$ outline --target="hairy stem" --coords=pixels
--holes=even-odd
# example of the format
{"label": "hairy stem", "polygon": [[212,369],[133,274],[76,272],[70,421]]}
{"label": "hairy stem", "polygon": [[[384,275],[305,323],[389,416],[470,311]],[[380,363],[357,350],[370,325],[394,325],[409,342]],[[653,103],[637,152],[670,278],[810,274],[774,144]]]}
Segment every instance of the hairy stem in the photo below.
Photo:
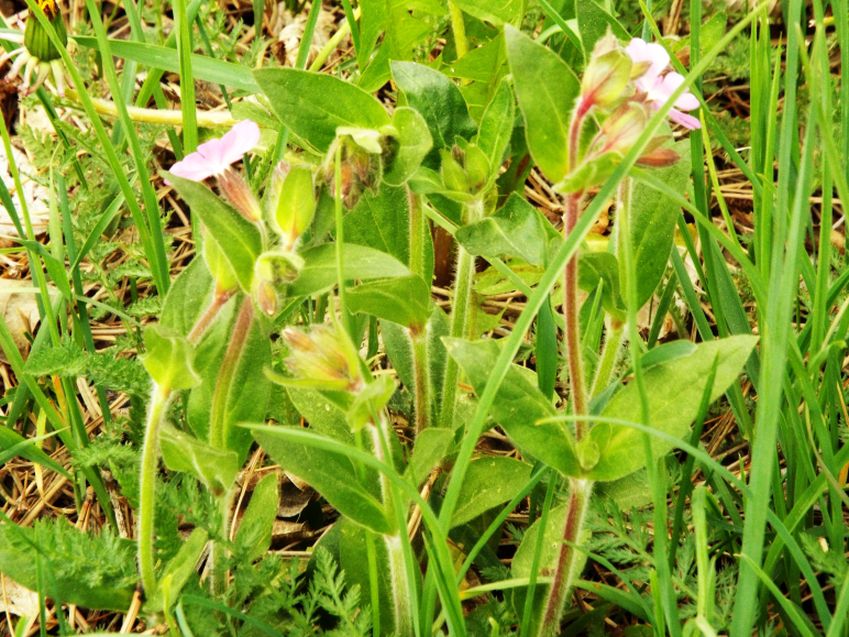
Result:
{"label": "hairy stem", "polygon": [[[421,326],[409,326],[408,331],[411,346],[414,381],[413,389],[416,433],[421,432],[431,424],[432,419],[430,361],[428,346],[428,328],[426,324]],[[409,217],[409,265],[411,272],[421,277],[430,288],[430,276],[427,270],[425,257],[428,223],[422,208],[423,204],[422,199],[408,188],[407,190]]]}
{"label": "hairy stem", "polygon": [[220,291],[216,290],[210,304],[198,318],[195,324],[187,336],[187,338],[191,344],[196,345],[204,334],[227,301],[233,296],[234,291]]}
{"label": "hairy stem", "polygon": [[553,637],[559,634],[559,629],[564,609],[581,564],[580,553],[576,548],[582,529],[592,490],[592,481],[572,478],[569,482],[569,496],[561,544],[557,558],[557,566],[546,603],[538,637]]}
{"label": "hairy stem", "polygon": [[[585,416],[588,411],[583,365],[583,358],[580,333],[578,287],[578,258],[577,253],[566,265],[564,272],[564,304],[563,309],[565,328],[566,354],[573,410],[577,416]],[[564,216],[564,233],[567,237],[576,225],[579,211],[580,199],[578,195],[568,195],[566,203],[566,210]],[[580,441],[586,432],[587,424],[585,420],[580,419],[575,422],[575,439]]]}
{"label": "hairy stem", "polygon": [[209,427],[209,440],[212,445],[220,449],[226,449],[229,430],[229,425],[226,421],[226,415],[227,399],[234,381],[237,366],[242,355],[253,321],[253,304],[250,298],[244,297],[231,334],[229,343],[223,357],[212,400]]}
{"label": "hairy stem", "polygon": [[429,427],[431,423],[432,405],[430,367],[430,363],[428,347],[428,328],[426,326],[419,328],[410,328],[409,332],[412,355],[412,364],[414,376],[414,401],[415,429],[417,434]]}
{"label": "hairy stem", "polygon": [[141,462],[140,497],[137,536],[137,557],[144,591],[148,598],[154,594],[156,587],[154,539],[155,531],[154,521],[155,509],[155,486],[159,455],[158,451],[160,426],[163,421],[170,402],[170,392],[167,388],[154,384],[151,395],[143,443]]}
{"label": "hairy stem", "polygon": [[[559,625],[580,563],[575,546],[580,538],[592,487],[592,481],[581,479],[569,478],[569,499],[563,524],[563,538],[554,565],[553,581],[547,596],[539,629],[539,637],[552,637],[559,634]],[[579,315],[580,306],[578,295],[578,253],[567,262],[564,271],[564,298],[563,311],[567,366],[570,384],[572,409],[577,418],[575,424],[575,439],[579,444],[587,432],[588,403],[585,386]],[[568,167],[570,172],[578,163],[580,136],[584,120],[591,106],[591,101],[580,99],[570,122],[568,150]],[[581,208],[582,192],[571,192],[566,195],[563,228],[564,237],[568,237],[576,226]]]}
{"label": "hairy stem", "polygon": [[[450,337],[455,338],[466,338],[470,337],[473,315],[470,307],[475,269],[475,258],[462,247],[457,245],[457,261],[451,314]],[[459,366],[451,357],[446,357],[444,375],[442,404],[439,421],[439,427],[453,427],[458,391]]]}
{"label": "hairy stem", "polygon": [[[413,606],[412,601],[415,591],[411,590],[413,574],[408,570],[409,548],[409,540],[406,535],[406,508],[387,476],[381,473],[379,480],[382,498],[388,517],[397,519],[397,527],[394,534],[385,534],[383,537],[387,554],[393,603],[394,633],[400,637],[406,637],[414,634],[413,621]],[[383,413],[374,414],[373,422],[369,427],[371,433],[373,450],[376,458],[385,464],[392,464],[390,453],[390,445],[391,425]]]}

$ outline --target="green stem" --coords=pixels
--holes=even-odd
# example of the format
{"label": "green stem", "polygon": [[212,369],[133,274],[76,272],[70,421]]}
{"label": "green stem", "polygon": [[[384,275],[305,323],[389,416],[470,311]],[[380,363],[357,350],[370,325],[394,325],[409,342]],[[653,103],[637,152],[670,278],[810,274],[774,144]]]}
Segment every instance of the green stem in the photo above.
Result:
{"label": "green stem", "polygon": [[456,54],[457,59],[461,59],[467,54],[469,49],[465,29],[464,19],[462,10],[458,7],[454,1],[449,0],[448,5],[451,24],[455,42]]}
{"label": "green stem", "polygon": [[157,582],[155,572],[154,546],[155,484],[159,458],[158,449],[159,430],[165,416],[170,401],[168,388],[154,384],[151,396],[142,450],[141,463],[140,499],[137,538],[137,553],[143,588],[148,598],[154,594]]}
{"label": "green stem", "polygon": [[428,346],[428,326],[418,328],[410,328],[409,332],[412,355],[412,364],[414,376],[414,402],[415,426],[416,434],[420,433],[431,425],[432,416],[430,365]]}
{"label": "green stem", "polygon": [[412,273],[419,275],[429,286],[431,282],[429,274],[426,270],[426,261],[425,257],[427,234],[429,230],[427,218],[423,209],[423,203],[420,196],[414,193],[408,187],[407,191],[409,223],[409,267]]}
{"label": "green stem", "polygon": [[344,216],[342,190],[341,144],[337,138],[334,154],[334,194],[335,242],[335,260],[338,288],[339,312],[341,323],[347,333],[351,334],[350,325],[346,308],[346,300],[343,257],[344,239]]}
{"label": "green stem", "polygon": [[[584,520],[592,488],[592,482],[584,479],[569,478],[569,499],[565,513],[562,542],[555,560],[552,584],[548,592],[538,633],[542,637],[551,637],[558,634],[561,620],[579,565],[576,546],[581,537]],[[573,412],[577,417],[575,424],[575,439],[579,444],[588,431],[588,404],[584,376],[582,347],[580,331],[578,287],[578,252],[567,261],[564,270],[564,294],[563,315],[565,327],[566,362],[569,375],[571,400]],[[570,121],[568,149],[568,163],[570,170],[578,164],[580,136],[584,120],[592,104],[585,99],[580,99]],[[566,195],[563,223],[564,238],[568,240],[578,224],[583,192],[573,192]]]}
{"label": "green stem", "polygon": [[569,483],[569,499],[566,511],[564,528],[557,561],[557,566],[547,600],[538,637],[553,637],[560,634],[559,630],[564,609],[576,577],[579,573],[580,559],[580,552],[576,547],[580,538],[592,490],[592,480],[570,478]]}
{"label": "green stem", "polygon": [[[454,338],[470,338],[473,321],[473,313],[470,307],[473,290],[475,267],[475,257],[468,253],[463,247],[457,245],[457,261],[454,294],[452,301],[450,336]],[[450,357],[446,357],[444,375],[442,404],[439,421],[439,427],[453,427],[458,391],[459,368],[456,362]]]}
{"label": "green stem", "polygon": [[253,321],[253,304],[250,298],[244,297],[231,334],[229,343],[223,357],[213,395],[209,423],[209,443],[220,449],[226,449],[229,430],[229,425],[225,419],[228,396],[236,374],[236,370],[244,349]]}
{"label": "green stem", "polygon": [[219,541],[210,543],[209,560],[210,586],[211,592],[215,595],[220,595],[226,590],[227,582],[227,572],[224,565],[230,535],[231,511],[236,490],[230,487],[218,500],[221,518],[220,537]]}
{"label": "green stem", "polygon": [[[394,634],[400,637],[406,637],[415,633],[412,622],[415,614],[413,610],[413,599],[415,591],[412,585],[412,573],[409,569],[411,557],[411,549],[406,533],[406,508],[403,504],[403,497],[399,494],[385,474],[381,473],[379,478],[382,501],[389,517],[395,517],[397,523],[396,533],[383,535],[388,560],[390,584],[393,600]],[[373,451],[376,458],[385,464],[392,465],[390,446],[391,425],[383,413],[373,414],[373,422],[369,427],[372,438]]]}
{"label": "green stem", "polygon": [[[563,312],[564,316],[567,366],[568,367],[573,411],[577,416],[585,416],[588,412],[587,398],[584,377],[579,315],[580,307],[578,295],[578,254],[568,261],[564,270],[564,301]],[[567,197],[564,219],[564,235],[569,236],[577,222],[580,196],[572,194]],[[586,432],[587,424],[585,420],[580,419],[575,422],[575,438],[580,442]]]}

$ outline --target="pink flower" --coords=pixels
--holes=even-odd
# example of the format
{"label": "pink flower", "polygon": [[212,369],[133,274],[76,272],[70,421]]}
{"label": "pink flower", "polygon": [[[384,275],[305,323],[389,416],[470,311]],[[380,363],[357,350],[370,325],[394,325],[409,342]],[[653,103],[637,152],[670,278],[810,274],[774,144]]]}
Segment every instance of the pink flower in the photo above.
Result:
{"label": "pink flower", "polygon": [[644,92],[648,92],[647,87],[666,69],[670,61],[669,53],[658,43],[648,43],[639,38],[635,38],[625,47],[625,51],[631,59],[637,70],[644,68],[644,72],[636,79],[637,87]]}
{"label": "pink flower", "polygon": [[[638,90],[645,94],[645,99],[653,109],[657,110],[666,104],[672,95],[684,81],[684,77],[675,71],[666,72],[670,59],[665,49],[657,43],[648,43],[636,37],[624,49],[638,68],[645,67],[644,72],[635,79]],[[700,123],[698,119],[684,112],[698,109],[699,100],[691,92],[684,92],[675,102],[669,113],[669,119],[690,130],[700,128]]]}
{"label": "pink flower", "polygon": [[250,120],[242,120],[236,124],[222,137],[208,141],[198,146],[197,150],[172,166],[169,171],[177,176],[199,182],[211,176],[223,174],[232,164],[242,159],[244,154],[253,149],[258,143],[260,134],[258,125]]}

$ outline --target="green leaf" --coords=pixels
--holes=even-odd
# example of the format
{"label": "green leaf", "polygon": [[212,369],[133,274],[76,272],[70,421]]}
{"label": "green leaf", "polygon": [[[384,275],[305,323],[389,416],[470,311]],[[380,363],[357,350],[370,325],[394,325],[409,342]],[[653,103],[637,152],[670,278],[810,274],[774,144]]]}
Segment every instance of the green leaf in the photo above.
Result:
{"label": "green leaf", "polygon": [[222,250],[242,288],[246,293],[250,294],[255,262],[263,247],[259,231],[255,225],[251,223],[202,184],[166,173],[168,181],[172,186],[189,205],[193,214],[197,215]]}
{"label": "green leaf", "polygon": [[472,520],[488,510],[511,500],[524,486],[531,474],[531,465],[506,456],[485,456],[474,460],[469,464],[461,490],[459,500],[460,504],[452,517],[452,527],[458,526]]}
{"label": "green leaf", "polygon": [[407,195],[404,188],[385,185],[375,192],[366,192],[359,200],[352,211],[346,214],[344,220],[344,234],[346,242],[365,246],[381,251],[394,257],[403,263],[407,263],[409,259],[409,224]]}
{"label": "green leaf", "polygon": [[293,404],[300,414],[315,432],[338,441],[347,445],[355,445],[355,439],[347,423],[344,411],[332,401],[327,398],[319,391],[301,388],[287,387],[286,390]]}
{"label": "green leaf", "polygon": [[[396,258],[376,249],[354,244],[345,243],[343,247],[343,274],[346,280],[362,280],[410,276],[410,270]],[[337,281],[336,256],[336,246],[332,244],[326,244],[307,250],[303,254],[305,265],[299,277],[290,287],[290,296],[307,296],[323,292],[334,286]]]}
{"label": "green leaf", "polygon": [[602,284],[602,304],[606,312],[620,320],[624,320],[626,313],[625,304],[621,296],[619,277],[619,265],[615,256],[607,252],[586,252],[581,255],[579,262],[579,276],[578,281],[580,289],[593,294]]}
{"label": "green leaf", "polygon": [[200,382],[200,378],[195,370],[193,363],[194,357],[194,349],[188,342],[185,337],[171,334],[164,327],[157,325],[149,325],[144,332],[144,340],[146,352],[141,358],[145,368],[156,383],[161,387],[170,390],[178,390],[191,388]]}
{"label": "green leaf", "polygon": [[257,559],[267,551],[271,544],[273,527],[276,519],[279,503],[278,475],[272,472],[266,475],[256,484],[247,508],[239,524],[235,539],[235,543],[238,554],[246,561],[251,562]]}
{"label": "green leaf", "polygon": [[471,138],[476,128],[469,115],[467,106],[459,89],[447,76],[429,67],[413,62],[402,62],[392,61],[391,66],[392,74],[399,89],[403,92],[408,104],[423,116],[429,127],[436,148],[445,148],[453,145],[455,137]]}
{"label": "green leaf", "polygon": [[[667,264],[673,244],[675,230],[680,208],[673,200],[643,182],[634,182],[629,209],[633,263],[637,276],[637,302],[640,307],[651,297],[666,270]],[[654,170],[653,174],[670,187],[673,192],[686,192],[691,169],[689,162],[680,161],[669,167]],[[674,150],[682,157],[689,157],[689,142],[685,140],[674,145]],[[624,274],[621,270],[622,261],[620,256],[620,280],[625,281]],[[617,247],[617,252],[621,252],[621,248]]]}
{"label": "green leaf", "polygon": [[467,13],[477,18],[491,23],[496,26],[517,21],[522,17],[524,10],[524,0],[455,0],[455,4],[461,9]]}
{"label": "green leaf", "polygon": [[336,453],[314,447],[286,435],[295,429],[286,427],[252,427],[253,436],[270,457],[285,470],[297,476],[309,484],[343,515],[355,522],[378,533],[388,533],[392,531],[392,526],[387,519],[379,498],[376,479],[363,484],[356,469],[342,451]]}
{"label": "green leaf", "polygon": [[215,494],[223,494],[232,486],[240,468],[239,457],[234,451],[219,449],[165,423],[160,431],[160,449],[164,463],[170,470],[187,473],[194,476]]}
{"label": "green leaf", "polygon": [[192,261],[174,280],[165,298],[160,315],[160,325],[181,335],[187,336],[201,314],[211,301],[214,290],[214,282],[202,259],[198,258]]}
{"label": "green leaf", "polygon": [[[543,568],[553,563],[563,540],[563,528],[565,520],[566,505],[561,505],[550,509],[548,513],[548,523],[545,529],[539,563]],[[533,559],[536,552],[541,528],[541,520],[539,517],[526,531],[511,563],[511,571],[514,577],[530,577],[532,572]]]}
{"label": "green leaf", "polygon": [[505,205],[493,215],[475,223],[459,228],[454,237],[470,254],[487,258],[500,257],[518,257],[533,265],[544,265],[548,242],[559,235],[538,210],[517,194],[513,193]]}
{"label": "green leaf", "polygon": [[290,67],[254,70],[254,77],[262,90],[268,97],[273,109],[282,122],[297,136],[322,152],[327,150],[336,137],[336,129],[341,126],[379,129],[389,124],[390,120],[384,108],[378,100],[355,85],[330,75],[299,70]]}
{"label": "green leaf", "polygon": [[[206,56],[193,54],[191,58],[191,66],[194,79],[230,87],[253,94],[259,92],[259,87],[251,75],[245,71],[244,65],[211,58]],[[135,42],[122,39],[108,39],[109,45],[112,55],[143,64],[149,67],[176,73],[180,73],[180,62],[176,49],[148,43]],[[98,50],[99,46],[96,37],[86,36],[71,36],[77,43],[87,48]]]}
{"label": "green leaf", "polygon": [[396,146],[383,172],[383,179],[385,183],[394,186],[400,186],[410,178],[418,168],[433,146],[433,141],[427,123],[419,112],[414,109],[404,106],[396,108],[392,118],[392,124],[397,132],[395,139]]}
{"label": "green leaf", "polygon": [[[135,560],[134,541],[118,538],[105,527],[97,535],[81,531],[62,518],[36,521],[34,527],[22,527],[6,521],[0,521],[0,572],[10,577],[23,586],[52,598],[58,603],[71,603],[90,609],[126,611],[131,601],[137,579]],[[48,577],[46,581],[39,577],[39,561]]]}
{"label": "green leaf", "polygon": [[[434,398],[434,411],[438,413],[437,407],[440,401],[446,354],[441,338],[449,335],[450,329],[448,318],[444,312],[439,307],[433,306],[425,330],[428,351],[427,356],[429,363],[429,376],[431,384],[431,394]],[[386,321],[381,321],[380,326],[382,339],[388,356],[400,380],[411,393],[414,387],[414,380],[412,346],[409,332],[397,324]]]}
{"label": "green leaf", "polygon": [[168,562],[163,573],[159,578],[157,588],[152,598],[145,603],[145,609],[149,612],[159,612],[171,608],[178,600],[181,592],[191,576],[196,573],[197,566],[203,554],[208,538],[208,533],[203,529],[195,528],[174,557]]}
{"label": "green leaf", "polygon": [[413,275],[407,277],[380,279],[363,283],[348,291],[346,297],[348,308],[351,312],[369,314],[407,327],[423,325],[428,318],[430,307],[430,289],[419,276]]}
{"label": "green leaf", "polygon": [[[551,422],[541,423],[536,421],[555,416],[556,412],[550,401],[540,391],[533,373],[514,364],[510,368],[493,402],[491,417],[504,428],[508,435],[524,454],[535,458],[567,476],[581,476],[583,472],[570,434],[564,424]],[[457,362],[478,393],[483,391],[498,358],[499,348],[497,343],[487,340],[470,342],[459,339],[445,338],[446,350]]]}
{"label": "green leaf", "polygon": [[589,57],[597,40],[604,36],[608,26],[608,21],[606,18],[606,12],[593,0],[583,0],[580,2],[576,3],[576,7],[578,26],[585,55]]}
{"label": "green leaf", "polygon": [[408,464],[406,473],[417,486],[426,480],[430,473],[442,460],[448,452],[453,441],[454,433],[449,429],[432,427],[424,430],[417,434],[414,447]]}
{"label": "green leaf", "polygon": [[544,46],[534,41],[510,25],[505,25],[508,60],[519,105],[524,117],[526,138],[531,155],[548,179],[556,184],[566,175],[568,165],[567,153],[569,121],[580,86],[574,73],[559,56]]}
{"label": "green leaf", "polygon": [[515,122],[515,102],[510,81],[504,77],[499,83],[495,93],[483,112],[475,142],[487,158],[490,164],[491,180],[495,179],[499,174],[501,165],[510,142]]}
{"label": "green leaf", "polygon": [[[684,437],[695,417],[712,371],[715,367],[714,382],[710,392],[710,400],[714,401],[722,395],[739,375],[757,341],[757,337],[740,335],[699,344],[692,353],[657,364],[644,371],[643,379],[649,405],[649,427],[676,437]],[[590,438],[599,446],[600,461],[586,476],[597,481],[613,481],[633,473],[645,465],[646,459],[642,449],[643,433],[631,428],[598,422],[590,431]],[[631,383],[618,391],[606,404],[600,416],[641,423],[641,403],[637,383]],[[667,442],[651,438],[652,453],[657,457],[667,452],[672,447]]]}

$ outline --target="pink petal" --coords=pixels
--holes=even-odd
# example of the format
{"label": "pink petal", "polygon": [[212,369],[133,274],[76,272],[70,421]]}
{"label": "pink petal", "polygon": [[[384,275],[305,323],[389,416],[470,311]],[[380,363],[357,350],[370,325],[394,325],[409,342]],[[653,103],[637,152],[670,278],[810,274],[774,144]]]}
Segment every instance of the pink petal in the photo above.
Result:
{"label": "pink petal", "polygon": [[668,65],[670,61],[669,55],[662,45],[655,43],[647,43],[643,40],[639,38],[635,38],[625,47],[625,51],[635,64],[648,63],[649,67],[646,71],[643,76],[649,82],[653,82]]}
{"label": "pink petal", "polygon": [[199,182],[215,174],[215,165],[211,163],[199,152],[195,152],[188,155],[182,160],[171,166],[170,170],[173,174],[190,180]]}
{"label": "pink petal", "polygon": [[672,108],[669,113],[670,120],[688,129],[692,130],[700,128],[700,122],[697,118]]}
{"label": "pink petal", "polygon": [[676,100],[675,105],[674,103],[675,108],[684,111],[691,111],[697,109],[700,104],[697,98],[692,93],[686,92]]}
{"label": "pink petal", "polygon": [[236,124],[220,139],[221,147],[222,159],[229,165],[238,161],[249,151],[256,147],[260,137],[260,131],[258,125],[251,120],[247,119],[241,121]]}

